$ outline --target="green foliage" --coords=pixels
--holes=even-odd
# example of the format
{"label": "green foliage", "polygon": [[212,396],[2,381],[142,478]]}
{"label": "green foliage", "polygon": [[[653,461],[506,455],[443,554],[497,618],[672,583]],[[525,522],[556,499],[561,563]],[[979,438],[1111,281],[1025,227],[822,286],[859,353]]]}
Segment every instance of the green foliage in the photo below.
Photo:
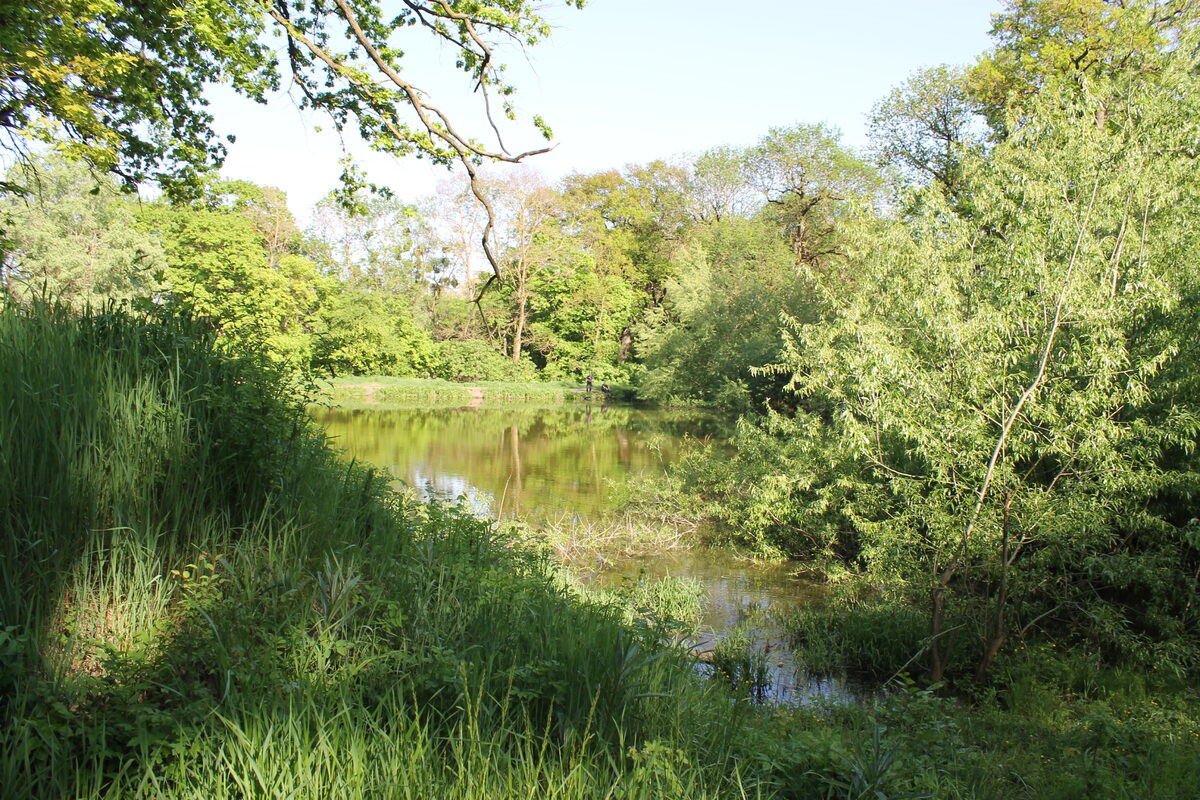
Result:
{"label": "green foliage", "polygon": [[544,557],[453,507],[410,504],[389,491],[380,476],[339,462],[287,398],[287,382],[269,363],[226,360],[204,326],[155,313],[153,318],[115,311],[81,319],[61,310],[9,308],[0,315],[0,347],[21,357],[0,361],[4,405],[1,511],[5,527],[0,622],[6,728],[0,740],[0,770],[13,797],[106,796],[152,793],[159,797],[408,793],[419,795],[505,796],[543,792],[548,781],[561,797],[721,796],[754,788],[736,767],[738,717],[729,717],[728,699],[696,679],[686,658],[660,642],[655,617],[624,623],[619,609],[586,601],[563,588]]}
{"label": "green foliage", "polygon": [[453,381],[527,381],[536,378],[536,367],[527,360],[515,361],[502,355],[484,341],[471,339],[465,340],[449,339],[436,343],[432,373],[437,377]]}
{"label": "green foliage", "polygon": [[[522,157],[489,152],[477,142],[457,135],[455,128],[398,74],[407,71],[394,37],[413,29],[454,45],[458,66],[471,86],[508,98],[516,89],[503,79],[503,67],[493,50],[497,41],[508,37],[530,46],[551,32],[536,8],[523,0],[409,4],[394,16],[374,6],[292,4],[285,2],[267,6],[243,0],[204,0],[183,5],[117,0],[54,0],[9,10],[0,37],[0,59],[5,65],[6,82],[0,93],[0,128],[16,136],[5,147],[21,149],[20,137],[61,145],[66,153],[105,171],[113,171],[132,185],[153,179],[174,195],[196,195],[201,187],[200,173],[221,163],[226,149],[213,130],[203,94],[209,84],[227,84],[259,102],[280,84],[276,48],[264,40],[268,29],[287,40],[287,64],[304,107],[326,112],[338,129],[355,122],[362,139],[379,151],[397,155],[418,154],[445,165],[460,160],[473,175],[473,158],[482,156],[514,161]],[[330,31],[347,29],[356,32],[346,48]],[[549,130],[539,116],[530,122],[548,138]],[[505,115],[515,118],[510,101],[504,101]],[[5,190],[21,190],[21,186],[5,181]]]}
{"label": "green foliage", "polygon": [[86,304],[103,305],[106,300],[149,296],[157,290],[157,274],[164,264],[161,245],[136,227],[134,203],[122,194],[110,177],[92,174],[85,166],[56,157],[46,160],[23,162],[8,172],[6,182],[27,186],[28,194],[0,199],[0,221],[6,241],[2,276],[8,295],[26,300],[47,294],[80,308]]}
{"label": "green foliage", "polygon": [[[1161,65],[1159,56],[1166,50],[1173,49],[1194,23],[1198,8],[1192,0],[1162,4],[1151,2],[1119,2],[1115,0],[1007,0],[1005,11],[994,16],[992,33],[997,41],[996,47],[982,57],[969,76],[969,88],[984,110],[995,133],[1005,137],[1012,129],[1010,123],[1027,115],[1039,92],[1060,81],[1083,82],[1122,80],[1132,76],[1153,80]],[[1102,127],[1109,113],[1104,103],[1088,104],[1096,122]]]}
{"label": "green foliage", "polygon": [[[6,79],[0,93],[0,125],[6,132],[52,145],[66,139],[65,152],[103,171],[114,171],[132,185],[152,179],[170,191],[194,189],[198,172],[222,159],[225,148],[213,131],[203,94],[206,84],[230,83],[241,93],[260,100],[278,84],[273,53],[260,37],[264,30],[261,7],[251,2],[197,2],[184,6],[169,2],[125,2],[98,0],[54,0],[44,3],[8,7],[0,39]],[[2,185],[7,191],[35,188],[12,175]]]}
{"label": "green foliage", "polygon": [[781,312],[805,317],[809,307],[809,291],[795,276],[793,256],[776,228],[761,222],[733,219],[712,223],[676,254],[675,277],[666,282],[666,307],[646,325],[639,347],[646,368],[638,383],[645,397],[661,402],[702,404],[742,411],[759,408],[769,400],[781,400],[783,379],[754,373],[753,369],[776,362],[782,354]]}
{"label": "green foliage", "polygon": [[[1195,26],[1181,30],[1178,46],[1141,52],[1133,68],[1046,74],[1011,112],[1004,139],[983,158],[964,158],[962,185],[970,201],[952,206],[938,189],[924,190],[906,217],[849,231],[864,236],[840,274],[806,264],[805,275],[819,294],[820,316],[790,320],[781,364],[765,372],[789,376],[804,413],[742,428],[731,465],[700,466],[695,474],[718,508],[758,545],[843,561],[929,609],[929,664],[931,680],[970,670],[942,639],[954,618],[971,620],[976,677],[982,679],[1007,640],[1043,630],[1147,667],[1188,674],[1200,665],[1200,642],[1194,636],[1198,553],[1188,535],[1196,481],[1195,444],[1200,428],[1194,381],[1195,218],[1200,200],[1191,144],[1196,140]],[[1149,4],[1132,4],[1127,17],[1144,24]]]}
{"label": "green foliage", "polygon": [[322,329],[316,340],[313,356],[313,367],[337,375],[382,375],[405,377],[430,374],[440,362],[438,351],[428,334],[409,317],[407,307],[398,300],[346,287],[329,298],[321,311]]}
{"label": "green foliage", "polygon": [[828,271],[833,262],[845,256],[841,218],[859,203],[875,201],[883,184],[877,171],[840,143],[840,132],[823,124],[771,129],[758,143],[744,152],[743,161],[747,182],[761,194],[766,203],[762,213],[776,224],[786,237],[797,263]]}
{"label": "green foliage", "polygon": [[951,200],[959,200],[962,190],[962,160],[965,153],[980,146],[981,125],[977,124],[978,109],[968,94],[965,71],[942,65],[917,72],[875,105],[870,113],[870,133],[874,155],[881,163],[897,168],[908,182],[923,185],[932,182],[941,188]]}
{"label": "green foliage", "polygon": [[331,286],[318,275],[311,260],[289,252],[276,256],[274,265],[263,238],[249,216],[224,210],[159,205],[143,207],[140,213],[142,227],[157,236],[165,252],[166,268],[161,275],[167,286],[167,300],[189,313],[209,320],[224,345],[234,352],[263,352],[271,358],[305,366],[311,358],[311,323]]}

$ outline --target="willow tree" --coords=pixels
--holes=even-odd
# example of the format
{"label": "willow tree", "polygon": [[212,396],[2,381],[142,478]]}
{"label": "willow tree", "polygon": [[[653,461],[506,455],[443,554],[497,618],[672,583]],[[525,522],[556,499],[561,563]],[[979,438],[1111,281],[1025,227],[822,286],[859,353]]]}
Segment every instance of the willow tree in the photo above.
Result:
{"label": "willow tree", "polygon": [[[862,561],[930,604],[930,678],[939,682],[948,672],[942,651],[951,607],[982,623],[976,674],[981,678],[1008,639],[1056,622],[1085,636],[1098,647],[1184,668],[1200,662],[1195,634],[1200,537],[1193,531],[1199,470],[1193,454],[1200,431],[1200,395],[1196,393],[1198,247],[1200,95],[1195,83],[1200,39],[1192,23],[1171,44],[1145,55],[1137,70],[1049,74],[1007,117],[1007,137],[985,160],[963,160],[974,209],[969,218],[956,215],[933,189],[919,216],[897,225],[855,264],[852,290],[811,269],[809,279],[823,288],[832,313],[818,324],[793,324],[786,363],[796,389],[827,410],[840,472],[829,476],[828,437],[821,431],[823,463],[810,463],[796,479],[854,485],[839,513],[855,525]],[[1095,108],[1110,112],[1098,126]]]}

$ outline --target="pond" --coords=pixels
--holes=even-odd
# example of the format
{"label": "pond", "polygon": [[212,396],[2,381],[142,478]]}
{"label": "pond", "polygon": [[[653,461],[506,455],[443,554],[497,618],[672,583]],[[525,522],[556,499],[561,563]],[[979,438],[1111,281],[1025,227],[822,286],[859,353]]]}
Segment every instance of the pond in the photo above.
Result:
{"label": "pond", "polygon": [[[514,518],[536,523],[569,515],[598,518],[616,508],[630,479],[663,472],[691,442],[720,440],[732,433],[733,419],[697,410],[640,408],[613,404],[574,404],[539,407],[318,408],[311,411],[336,445],[356,459],[384,469],[428,498],[461,499],[474,513],[495,518]],[[817,599],[821,588],[788,575],[788,565],[761,565],[719,551],[667,552],[650,558],[617,560],[582,576],[599,584],[610,584],[632,576],[697,578],[706,589],[708,603],[701,633],[689,643],[699,654],[710,651],[715,641],[737,628],[747,632],[765,657],[771,680],[765,700],[802,701],[818,698],[846,699],[854,693],[843,680],[809,678],[796,663],[770,613]]]}
{"label": "pond", "polygon": [[575,404],[546,407],[501,407],[316,409],[312,412],[338,446],[359,460],[384,468],[427,497],[461,498],[480,515],[536,522],[568,514],[595,516],[611,510],[629,478],[661,471],[676,459],[686,441],[718,439],[728,435],[732,422],[720,416],[692,410],[648,409],[606,404]]}

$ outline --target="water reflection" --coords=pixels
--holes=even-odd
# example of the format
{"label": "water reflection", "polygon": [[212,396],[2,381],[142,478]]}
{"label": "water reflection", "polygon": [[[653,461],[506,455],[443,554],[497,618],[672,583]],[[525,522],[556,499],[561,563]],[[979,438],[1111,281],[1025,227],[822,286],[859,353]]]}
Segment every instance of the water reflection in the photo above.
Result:
{"label": "water reflection", "polygon": [[317,409],[312,412],[336,445],[355,458],[383,468],[427,496],[455,499],[462,497],[475,512],[498,517],[518,517],[532,521],[574,514],[590,517],[612,509],[617,492],[630,477],[664,470],[677,456],[686,440],[720,438],[727,434],[730,422],[716,415],[690,410],[666,410],[586,405],[544,408],[443,408]]}
{"label": "water reflection", "polygon": [[[649,578],[688,577],[698,579],[707,591],[705,613],[698,633],[685,643],[699,655],[711,652],[717,641],[739,627],[747,633],[755,650],[764,656],[770,681],[761,699],[776,703],[786,702],[851,701],[863,695],[867,690],[844,676],[812,676],[795,657],[777,620],[791,609],[802,605],[823,602],[824,586],[791,576],[789,564],[761,564],[739,559],[722,551],[701,550],[663,554],[654,557],[618,561],[586,577],[602,586],[612,586],[629,577],[644,575]],[[701,671],[707,666],[701,661]]]}
{"label": "water reflection", "polygon": [[[486,407],[314,409],[312,413],[336,444],[353,457],[382,468],[428,497],[460,499],[479,516],[519,518],[532,522],[561,519],[564,515],[599,518],[613,509],[629,479],[661,471],[676,460],[689,440],[718,440],[730,434],[730,419],[697,411],[580,405],[515,408]],[[708,590],[707,612],[700,633],[688,645],[701,653],[712,649],[715,642],[740,626],[765,657],[771,680],[766,699],[778,702],[852,698],[856,690],[841,679],[813,679],[797,664],[773,618],[798,604],[817,601],[821,587],[791,578],[786,565],[757,565],[719,552],[674,552],[645,559],[618,561],[584,577],[605,585],[644,572],[650,577],[676,576],[697,578]]]}

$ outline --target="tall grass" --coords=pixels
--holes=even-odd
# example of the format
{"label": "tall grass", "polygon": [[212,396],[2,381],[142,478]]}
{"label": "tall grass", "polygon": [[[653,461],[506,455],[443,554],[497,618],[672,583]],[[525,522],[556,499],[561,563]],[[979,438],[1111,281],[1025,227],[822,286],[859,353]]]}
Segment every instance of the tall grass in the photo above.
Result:
{"label": "tall grass", "polygon": [[736,765],[740,737],[729,697],[697,679],[685,655],[663,644],[654,624],[627,621],[613,604],[588,601],[561,585],[545,556],[450,508],[405,502],[371,471],[339,462],[290,396],[289,379],[263,362],[222,358],[203,325],[154,313],[134,314],[116,309],[80,318],[61,308],[0,310],[0,562],[0,709],[8,723],[0,741],[0,783],[12,797],[600,797],[725,796],[755,791]]}
{"label": "tall grass", "polygon": [[[256,361],[222,359],[202,324],[116,310],[80,318],[58,308],[0,309],[0,718],[0,788],[11,798],[692,798],[898,796],[916,790],[947,797],[1194,797],[1199,723],[1193,696],[1101,693],[1089,663],[1060,679],[1045,671],[1064,662],[1047,653],[1023,667],[1015,654],[997,666],[1013,672],[1011,694],[983,701],[978,715],[928,694],[887,696],[879,706],[767,710],[734,699],[720,681],[703,681],[684,652],[663,644],[664,633],[694,615],[695,586],[639,585],[620,603],[567,589],[545,555],[450,507],[407,503],[369,470],[339,462],[290,397],[289,378]],[[1065,698],[1076,691],[1076,700],[1034,703],[1041,713],[1003,707],[1007,697]],[[906,649],[888,646],[888,664]],[[639,610],[661,607],[665,620]]]}

